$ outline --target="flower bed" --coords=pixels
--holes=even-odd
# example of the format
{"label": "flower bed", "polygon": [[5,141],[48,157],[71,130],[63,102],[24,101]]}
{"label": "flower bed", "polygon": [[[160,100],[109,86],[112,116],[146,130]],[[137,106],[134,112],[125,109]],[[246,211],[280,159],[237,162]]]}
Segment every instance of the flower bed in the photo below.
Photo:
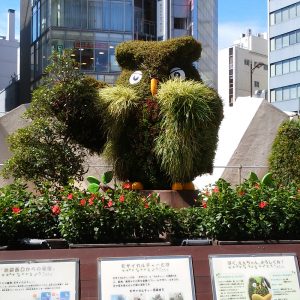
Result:
{"label": "flower bed", "polygon": [[72,243],[119,243],[142,242],[158,242],[162,236],[175,240],[205,238],[223,240],[257,240],[300,239],[300,190],[296,183],[292,183],[287,186],[278,186],[273,182],[263,182],[255,178],[250,178],[240,185],[232,188],[225,180],[220,180],[210,188],[200,191],[198,197],[193,199],[195,206],[184,208],[173,208],[160,201],[159,194],[155,193],[144,194],[139,192],[118,187],[94,193],[69,186],[59,190],[44,186],[35,193],[28,192],[23,184],[17,183],[0,188],[0,245],[6,245],[9,241],[24,238],[63,238]]}

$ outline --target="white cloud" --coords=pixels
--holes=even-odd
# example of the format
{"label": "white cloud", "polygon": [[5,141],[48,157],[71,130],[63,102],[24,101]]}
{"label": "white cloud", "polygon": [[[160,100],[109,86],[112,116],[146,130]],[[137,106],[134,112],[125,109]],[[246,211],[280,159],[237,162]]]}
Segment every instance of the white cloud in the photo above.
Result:
{"label": "white cloud", "polygon": [[265,27],[258,24],[254,21],[246,21],[244,22],[233,22],[219,23],[218,28],[218,47],[219,49],[223,49],[231,46],[235,40],[239,39],[240,38],[242,33],[246,33],[248,29],[252,29],[252,34],[262,33],[267,31]]}

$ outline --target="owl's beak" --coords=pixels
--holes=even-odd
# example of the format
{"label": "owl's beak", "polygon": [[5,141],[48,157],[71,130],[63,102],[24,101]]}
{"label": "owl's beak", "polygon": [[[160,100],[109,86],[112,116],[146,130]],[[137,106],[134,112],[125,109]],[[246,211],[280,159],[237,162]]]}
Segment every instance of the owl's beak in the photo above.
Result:
{"label": "owl's beak", "polygon": [[158,80],[154,78],[151,78],[151,92],[152,96],[155,96],[157,93]]}

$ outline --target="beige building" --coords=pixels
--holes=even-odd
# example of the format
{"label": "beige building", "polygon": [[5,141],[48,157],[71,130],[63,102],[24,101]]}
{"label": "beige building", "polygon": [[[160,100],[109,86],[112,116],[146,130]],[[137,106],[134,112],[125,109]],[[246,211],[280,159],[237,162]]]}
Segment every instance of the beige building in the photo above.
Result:
{"label": "beige building", "polygon": [[268,50],[267,33],[252,35],[250,28],[247,33],[242,35],[240,39],[233,42],[232,46],[219,51],[218,62],[218,91],[223,100],[225,105],[232,106],[238,97],[256,96],[266,98],[266,94],[268,87]]}

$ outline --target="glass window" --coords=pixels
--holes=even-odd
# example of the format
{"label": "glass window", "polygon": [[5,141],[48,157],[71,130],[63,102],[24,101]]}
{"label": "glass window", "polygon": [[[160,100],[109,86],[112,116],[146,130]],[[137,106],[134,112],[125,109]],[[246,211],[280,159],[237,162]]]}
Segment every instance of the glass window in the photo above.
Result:
{"label": "glass window", "polygon": [[300,31],[299,29],[296,33],[297,39],[297,43],[300,43]]}
{"label": "glass window", "polygon": [[285,35],[283,35],[282,40],[282,47],[286,47],[289,46],[289,35],[287,34]]}
{"label": "glass window", "polygon": [[292,59],[291,61],[290,59],[290,72],[296,72],[297,70],[297,60],[296,59]]}
{"label": "glass window", "polygon": [[[274,51],[275,49],[275,38],[274,38],[270,40],[270,47],[271,51]],[[300,36],[299,37],[300,39]]]}
{"label": "glass window", "polygon": [[120,71],[120,68],[117,62],[115,55],[115,47],[116,45],[111,44],[109,47],[109,57],[110,71],[112,72],[116,72]]}
{"label": "glass window", "polygon": [[[250,62],[250,60],[248,59],[244,59],[244,64],[248,66],[249,66]],[[230,58],[232,58],[231,56]],[[231,61],[231,63],[232,63],[232,62]]]}
{"label": "glass window", "polygon": [[283,65],[282,69],[282,73],[285,74],[289,73],[289,61],[284,61],[282,65]]}
{"label": "glass window", "polygon": [[278,37],[276,38],[275,39],[275,48],[277,49],[281,49],[282,47],[282,37]]}
{"label": "glass window", "polygon": [[186,29],[187,27],[187,19],[185,18],[174,18],[174,29]]}
{"label": "glass window", "polygon": [[39,37],[41,33],[41,17],[40,12],[41,14],[40,5],[40,0],[37,4],[37,37]]}
{"label": "glass window", "polygon": [[103,29],[106,30],[110,30],[110,2],[106,1],[103,1]]}
{"label": "glass window", "polygon": [[282,63],[280,62],[281,63],[276,63],[276,76],[281,75],[282,75]]}
{"label": "glass window", "polygon": [[276,89],[276,101],[282,101],[282,89]]}
{"label": "glass window", "polygon": [[275,102],[276,100],[276,96],[275,98],[276,94],[275,96],[275,90],[271,90],[270,97],[271,102]]}
{"label": "glass window", "polygon": [[32,10],[32,42],[34,42],[37,38],[37,8],[35,5]]}
{"label": "glass window", "polygon": [[296,5],[292,5],[289,10],[289,15],[290,19],[297,17],[296,16]]}
{"label": "glass window", "polygon": [[116,2],[111,2],[111,30],[121,31],[125,30],[123,29],[124,21],[124,3]]}
{"label": "glass window", "polygon": [[93,29],[102,29],[102,2],[96,1],[89,1],[88,4],[88,28]]}
{"label": "glass window", "polygon": [[47,4],[45,0],[42,0],[41,5],[41,32],[43,33],[47,27],[47,8],[46,4]]}
{"label": "glass window", "polygon": [[290,45],[292,45],[296,43],[297,42],[296,37],[296,32],[292,32],[290,35],[290,42],[289,40]]}
{"label": "glass window", "polygon": [[282,21],[281,16],[281,11],[277,11],[279,12],[275,12],[275,23],[277,24],[281,22]]}
{"label": "glass window", "polygon": [[296,12],[297,16],[300,16],[300,3],[298,3],[296,7]]}
{"label": "glass window", "polygon": [[271,65],[270,76],[273,77],[276,75],[275,70],[275,64],[273,64]]}
{"label": "glass window", "polygon": [[298,57],[297,62],[297,71],[300,71],[300,57]]}
{"label": "glass window", "polygon": [[82,17],[81,10],[81,0],[65,0],[64,3],[64,8],[62,11],[64,15],[63,22],[61,22],[61,26],[80,28],[81,26],[81,21]]}
{"label": "glass window", "polygon": [[290,88],[289,87],[285,87],[284,89],[283,87],[283,92],[282,99],[285,100],[289,100],[290,98]]}
{"label": "glass window", "polygon": [[274,25],[275,23],[275,15],[276,14],[272,13],[270,15],[270,25]]}
{"label": "glass window", "polygon": [[107,43],[100,42],[96,42],[95,47],[95,67],[96,73],[104,72],[108,72],[108,47]]}
{"label": "glass window", "polygon": [[292,86],[290,89],[290,99],[294,99],[297,98],[297,86],[295,85],[296,86]]}
{"label": "glass window", "polygon": [[80,62],[80,66],[81,70],[86,70],[86,71],[90,70],[94,70],[94,43],[89,41],[84,41],[86,42],[81,42],[80,54],[81,54]]}
{"label": "glass window", "polygon": [[33,81],[34,79],[34,46],[32,46],[31,49],[31,54],[30,69],[31,67],[30,72],[31,70],[30,75],[30,80]]}
{"label": "glass window", "polygon": [[300,85],[298,85],[297,88],[297,96],[299,99],[300,95]]}
{"label": "glass window", "polygon": [[288,20],[289,18],[289,8],[286,8],[282,10],[282,20],[283,22]]}
{"label": "glass window", "polygon": [[130,2],[126,3],[125,4],[125,31],[132,31],[132,25],[133,21],[132,12],[133,11],[132,7],[132,3]]}

